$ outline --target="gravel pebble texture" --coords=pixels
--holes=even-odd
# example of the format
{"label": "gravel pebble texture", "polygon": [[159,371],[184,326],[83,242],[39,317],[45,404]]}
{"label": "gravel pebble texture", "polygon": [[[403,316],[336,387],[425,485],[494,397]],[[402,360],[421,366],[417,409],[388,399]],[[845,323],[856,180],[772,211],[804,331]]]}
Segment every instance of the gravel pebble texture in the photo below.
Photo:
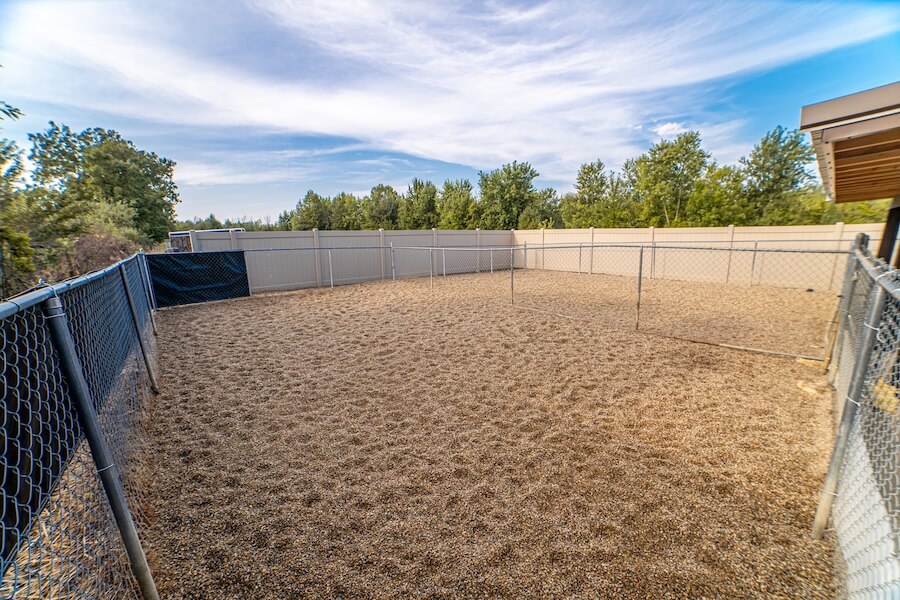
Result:
{"label": "gravel pebble texture", "polygon": [[[625,278],[548,274],[559,300],[533,293],[530,300],[561,314],[606,318],[573,319],[507,304],[509,282],[503,275],[459,276],[436,280],[432,291],[427,279],[285,293],[165,310],[159,314],[161,395],[152,401],[150,434],[154,463],[150,487],[150,527],[142,534],[164,598],[613,597],[832,598],[832,547],[808,536],[831,446],[831,397],[800,390],[798,381],[823,389],[819,368],[788,359],[702,345],[611,327],[613,300],[597,301],[597,289],[624,290]],[[674,286],[680,302],[752,327],[761,312],[783,321],[753,330],[759,344],[783,347],[786,340],[819,353],[831,305],[823,298],[819,312],[798,322],[791,317],[805,310],[788,302],[809,302],[805,292],[757,294],[745,305],[725,288]],[[524,276],[521,300],[529,297]]]}

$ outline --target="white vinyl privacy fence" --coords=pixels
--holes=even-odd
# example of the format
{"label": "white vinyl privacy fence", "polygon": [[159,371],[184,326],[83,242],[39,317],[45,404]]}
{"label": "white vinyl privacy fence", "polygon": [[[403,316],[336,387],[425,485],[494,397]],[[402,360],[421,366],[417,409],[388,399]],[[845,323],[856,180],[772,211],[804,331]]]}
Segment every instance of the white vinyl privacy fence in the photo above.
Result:
{"label": "white vinyl privacy fence", "polygon": [[[644,276],[654,279],[719,282],[740,285],[769,285],[837,289],[842,271],[842,259],[833,251],[850,251],[855,234],[879,232],[879,225],[838,225],[790,227],[737,227],[665,229],[599,229],[471,231],[390,231],[190,232],[194,251],[245,250],[250,290],[259,292],[329,286],[430,275],[433,264],[439,274],[475,273],[508,267],[513,259],[517,268],[590,273],[636,277],[638,273],[637,247],[645,247]],[[817,258],[790,256],[775,251],[784,249],[822,251]],[[512,259],[504,249],[512,247],[519,249]],[[421,250],[432,248],[431,256]]]}

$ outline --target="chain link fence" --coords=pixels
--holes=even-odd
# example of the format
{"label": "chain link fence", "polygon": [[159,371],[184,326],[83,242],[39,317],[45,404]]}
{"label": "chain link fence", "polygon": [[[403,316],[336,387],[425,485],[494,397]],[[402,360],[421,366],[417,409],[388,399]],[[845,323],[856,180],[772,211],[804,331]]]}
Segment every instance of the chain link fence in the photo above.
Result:
{"label": "chain link fence", "polygon": [[[245,250],[247,292],[418,278],[433,290],[481,290],[489,300],[641,332],[797,356],[831,357],[829,375],[837,390],[840,428],[814,531],[821,535],[830,521],[839,551],[839,572],[850,596],[900,596],[900,449],[897,410],[900,385],[900,275],[872,257],[861,238],[852,252],[774,248],[614,244],[496,247],[377,247]],[[149,469],[143,435],[147,397],[156,389],[153,267],[139,254],[102,271],[0,304],[0,365],[2,369],[3,533],[0,543],[0,598],[156,596],[137,537]],[[831,335],[823,337],[822,323],[832,321]]]}
{"label": "chain link fence", "polygon": [[672,245],[582,245],[530,246],[521,249],[525,258],[516,264],[514,304],[602,324],[606,326],[707,343],[821,359],[827,344],[823,323],[832,320],[848,252],[843,251],[765,248],[753,243],[748,247],[723,247]]}
{"label": "chain link fence", "polygon": [[42,288],[0,304],[0,370],[2,374],[2,402],[0,406],[0,442],[3,446],[2,513],[3,534],[0,544],[0,598],[105,598],[156,597],[142,551],[136,543],[135,519],[142,523],[143,492],[148,474],[147,453],[143,449],[146,399],[157,384],[153,373],[155,350],[153,306],[143,255],[137,255],[101,271],[56,286]]}
{"label": "chain link fence", "polygon": [[[496,246],[377,246],[238,250],[246,259],[246,293],[328,287],[381,280],[423,279],[433,289],[456,287],[492,299],[619,328],[696,341],[821,360],[833,344],[833,332],[827,340],[822,323],[832,320],[849,252],[840,250],[775,248],[755,241],[740,245],[718,246],[603,244]],[[211,289],[208,283],[198,284],[194,291],[186,281],[178,294],[201,298]],[[175,260],[219,253],[174,254]]]}
{"label": "chain link fence", "polygon": [[816,537],[824,535],[830,520],[837,546],[837,571],[849,598],[900,598],[900,422],[897,410],[900,391],[900,273],[872,255],[863,236],[851,255],[838,315],[839,322],[834,359],[830,367],[836,390],[836,407],[840,420],[831,461],[822,492],[813,531]]}

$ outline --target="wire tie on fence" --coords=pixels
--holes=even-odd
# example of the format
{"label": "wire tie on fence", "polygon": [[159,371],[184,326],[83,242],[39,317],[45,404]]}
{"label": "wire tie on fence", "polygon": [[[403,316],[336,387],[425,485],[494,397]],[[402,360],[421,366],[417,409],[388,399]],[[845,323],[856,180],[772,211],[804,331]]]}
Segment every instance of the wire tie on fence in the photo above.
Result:
{"label": "wire tie on fence", "polygon": [[98,473],[106,471],[114,467],[115,466],[114,463],[111,463],[105,467],[98,469]]}
{"label": "wire tie on fence", "polygon": [[860,402],[853,400],[849,395],[847,396],[846,396],[845,400],[859,407],[861,406]]}
{"label": "wire tie on fence", "polygon": [[893,273],[897,270],[895,269],[890,269],[885,271],[874,279],[875,282],[877,282],[882,278],[888,275],[894,274]]}

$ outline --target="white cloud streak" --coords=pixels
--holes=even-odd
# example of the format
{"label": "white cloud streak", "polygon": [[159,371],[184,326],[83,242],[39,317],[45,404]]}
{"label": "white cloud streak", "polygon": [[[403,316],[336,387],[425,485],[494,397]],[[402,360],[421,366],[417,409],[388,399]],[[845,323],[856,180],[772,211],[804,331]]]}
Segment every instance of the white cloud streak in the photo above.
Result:
{"label": "white cloud streak", "polygon": [[[664,137],[698,126],[713,150],[734,151],[735,122],[689,123],[681,120],[696,97],[690,86],[783,63],[880,36],[900,29],[900,16],[895,6],[857,3],[821,5],[802,2],[603,2],[548,2],[521,9],[514,3],[491,3],[478,7],[450,2],[400,4],[389,0],[253,0],[252,6],[266,26],[334,59],[369,66],[367,73],[326,81],[319,78],[296,80],[246,70],[197,54],[158,33],[166,29],[165,6],[154,13],[141,4],[97,2],[28,2],[9,8],[12,17],[0,31],[5,68],[0,73],[4,86],[18,97],[178,125],[249,126],[272,132],[336,136],[359,140],[361,146],[482,168],[516,159],[532,161],[549,179],[570,179],[580,163],[600,157],[613,166],[644,150],[650,130]],[[237,173],[200,161],[179,168],[181,182],[252,181],[253,172]],[[261,178],[286,177],[284,168],[256,173]],[[264,53],[264,39],[248,40],[248,49]]]}

